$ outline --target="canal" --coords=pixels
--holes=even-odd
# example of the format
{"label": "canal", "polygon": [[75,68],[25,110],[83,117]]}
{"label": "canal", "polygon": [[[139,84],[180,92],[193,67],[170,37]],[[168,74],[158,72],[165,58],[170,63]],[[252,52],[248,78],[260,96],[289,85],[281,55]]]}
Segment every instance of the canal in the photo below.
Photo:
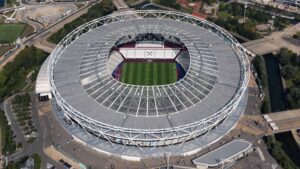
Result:
{"label": "canal", "polygon": [[278,58],[275,56],[271,54],[269,54],[264,56],[267,71],[268,79],[269,96],[271,105],[271,112],[275,112],[287,110],[286,105],[285,93],[284,91],[281,79],[279,64]]}
{"label": "canal", "polygon": [[[268,79],[268,84],[271,108],[271,112],[275,112],[287,110],[286,98],[283,86],[281,79],[280,71],[279,62],[277,57],[271,54],[269,54],[264,56],[267,71]],[[283,150],[298,167],[300,167],[300,162],[299,158],[300,154],[300,150],[291,133],[292,132],[285,132],[283,133],[275,134],[275,137],[277,141],[281,143],[281,147]]]}

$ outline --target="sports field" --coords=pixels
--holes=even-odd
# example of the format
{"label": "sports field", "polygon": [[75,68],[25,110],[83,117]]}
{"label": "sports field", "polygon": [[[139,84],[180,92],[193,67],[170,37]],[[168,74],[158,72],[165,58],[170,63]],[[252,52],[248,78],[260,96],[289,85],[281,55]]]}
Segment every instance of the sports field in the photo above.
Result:
{"label": "sports field", "polygon": [[176,63],[156,63],[158,62],[152,63],[140,63],[124,62],[122,66],[121,79],[120,77],[121,82],[123,82],[128,84],[141,85],[157,85],[168,84],[173,83],[177,81],[177,76]]}
{"label": "sports field", "polygon": [[15,41],[17,37],[21,34],[25,26],[25,24],[0,24],[0,43],[11,43]]}

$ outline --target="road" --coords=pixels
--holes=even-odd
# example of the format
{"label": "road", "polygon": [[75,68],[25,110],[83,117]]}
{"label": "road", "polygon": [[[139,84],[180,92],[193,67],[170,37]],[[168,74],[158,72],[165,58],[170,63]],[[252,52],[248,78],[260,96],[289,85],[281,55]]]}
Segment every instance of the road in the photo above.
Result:
{"label": "road", "polygon": [[19,20],[24,23],[28,23],[30,25],[34,27],[34,32],[39,32],[43,30],[44,28],[44,27],[41,23],[33,21],[29,19],[28,20],[27,13],[27,9],[25,6],[25,9],[21,10],[19,10],[18,17],[19,15]]}
{"label": "road", "polygon": [[96,3],[94,2],[91,3],[81,8],[72,14],[61,20],[54,24],[50,26],[46,29],[41,32],[36,34],[36,36],[32,37],[25,42],[27,42],[34,43],[42,38],[48,34],[51,33],[55,32],[59,30],[64,27],[64,25],[76,19],[86,13],[87,13],[88,9],[94,4]]}
{"label": "road", "polygon": [[288,27],[282,31],[277,32],[273,32],[272,34],[261,39],[256,40],[244,43],[243,44],[245,47],[254,53],[258,55],[263,55],[265,54],[279,51],[280,49],[284,47],[289,49],[296,53],[300,54],[300,48],[299,48],[300,42],[298,42],[299,44],[293,42],[291,36],[297,32],[298,31],[300,31],[300,23],[297,24],[289,27]]}
{"label": "road", "polygon": [[[15,135],[16,135],[16,141],[22,143],[22,150],[13,154],[8,157],[8,161],[13,161],[18,159],[23,156],[28,155],[32,155],[30,154],[36,153],[40,154],[42,158],[42,169],[46,168],[47,162],[48,162],[60,169],[65,167],[60,163],[52,159],[44,153],[44,147],[54,143],[48,138],[52,137],[52,132],[47,130],[49,122],[43,117],[38,116],[37,110],[35,106],[38,103],[34,100],[32,110],[33,114],[33,121],[38,131],[38,138],[31,144],[27,143],[27,142],[13,114],[11,108],[11,101],[12,97],[8,99],[2,104],[2,108],[6,111],[9,116],[11,120],[11,125]],[[88,10],[95,2],[89,4],[72,14],[53,25],[44,30],[43,30],[41,26],[37,24],[35,25],[38,31],[33,36],[29,37],[19,49],[3,62],[0,64],[0,70],[5,64],[14,59],[17,54],[23,49],[25,45],[36,45],[41,48],[47,52],[51,52],[55,46],[52,44],[45,41],[48,36],[52,33],[62,28],[65,24],[70,22],[76,19],[87,12]],[[26,17],[21,17],[25,20],[33,24],[34,22],[28,21]]]}
{"label": "road", "polygon": [[[260,137],[267,135],[272,135],[276,133],[279,133],[289,131],[300,128],[300,109],[294,109],[296,110],[291,110],[273,113],[265,114],[264,115],[260,114],[248,114],[246,113],[241,119],[242,122],[239,124],[243,124],[241,126],[237,126],[242,132],[246,132],[255,136]],[[270,123],[274,123],[278,128],[277,130],[273,130],[270,125]],[[246,108],[249,109],[249,107]],[[267,119],[269,118],[270,120]]]}
{"label": "road", "polygon": [[45,51],[49,53],[54,49],[55,45],[51,44],[52,43],[47,42],[47,38],[51,35],[51,33],[55,32],[62,28],[65,24],[70,22],[76,19],[86,13],[91,6],[96,3],[96,1],[92,1],[92,2],[78,10],[72,14],[54,24],[45,29],[41,28],[37,25],[39,24],[34,25],[35,27],[36,25],[39,30],[35,34],[29,37],[25,40],[21,46],[21,48],[17,49],[11,56],[7,57],[6,60],[1,62],[0,67],[0,71],[4,65],[5,66],[8,62],[12,61],[21,50],[27,45],[35,45]]}
{"label": "road", "polygon": [[1,60],[0,65],[0,70],[9,62],[13,60],[16,56],[17,55],[23,50],[25,46],[23,45],[21,45],[20,48],[16,49],[13,50],[15,51],[8,54],[8,55],[3,58],[3,60]]}
{"label": "road", "polygon": [[46,155],[44,151],[47,146],[49,146],[49,144],[52,144],[51,139],[51,135],[53,134],[46,129],[48,128],[47,125],[48,124],[46,118],[47,117],[40,116],[38,115],[38,111],[36,110],[35,109],[36,113],[36,117],[35,117],[38,122],[38,123],[37,127],[40,132],[40,133],[44,133],[43,134],[39,134],[39,146],[38,150],[40,155],[41,153],[43,159],[42,168],[46,168],[47,162],[51,163],[54,166],[58,168],[65,168],[62,164],[57,161],[53,160],[52,158],[47,155]]}
{"label": "road", "polygon": [[[69,134],[60,126],[51,112],[47,114],[45,110],[42,112],[46,114],[39,114],[38,107],[35,107],[45,103],[37,103],[35,100],[33,108],[33,117],[34,123],[40,134],[34,144],[26,144],[24,141],[24,147],[23,151],[10,157],[10,161],[16,159],[26,154],[38,153],[42,155],[43,163],[43,168],[45,168],[47,160],[58,168],[63,168],[63,166],[59,163],[50,158],[44,153],[44,149],[52,145],[60,149],[67,154],[71,154],[76,161],[80,161],[88,165],[93,166],[96,168],[130,168],[146,168],[166,165],[166,159],[162,158],[156,158],[146,159],[140,162],[130,162],[114,157],[109,157],[99,153],[73,140]],[[27,40],[25,44],[34,44],[46,51],[51,51],[53,48],[52,44],[48,44],[44,42],[51,32],[55,32],[61,28],[67,23],[75,19],[85,13],[88,9],[88,6],[86,8],[74,14],[43,31],[39,32],[34,36]],[[190,160],[213,149],[231,140],[241,132],[239,129],[234,131],[219,142],[215,143],[209,148],[195,155],[187,157],[171,157],[170,163],[183,166],[193,166]],[[250,130],[254,125],[257,129],[257,125],[254,122],[254,120],[247,116],[243,122],[243,124],[247,124],[250,129],[244,129],[242,132],[241,137],[256,141],[260,136],[253,136],[253,130]],[[255,110],[256,106],[250,105],[253,109],[249,109],[250,113]],[[253,102],[249,100],[249,104],[256,104],[254,99]],[[12,126],[19,126],[15,122]],[[25,138],[23,136],[19,138]]]}
{"label": "road", "polygon": [[22,149],[19,151],[9,156],[8,157],[8,161],[14,161],[24,156],[29,155],[36,153],[40,154],[43,160],[42,167],[43,169],[46,168],[47,162],[51,163],[57,166],[63,167],[61,164],[53,160],[46,155],[45,154],[43,150],[44,148],[45,141],[47,138],[45,135],[44,131],[40,124],[40,119],[38,119],[37,110],[35,106],[32,106],[32,116],[34,124],[34,125],[37,129],[39,134],[38,135],[37,139],[32,143],[28,143],[25,138],[19,125],[12,111],[11,106],[11,102],[15,95],[21,94],[23,93],[18,93],[5,100],[1,106],[1,107],[7,114],[11,120],[11,126],[14,133],[15,136],[16,134],[15,141],[18,142],[22,143]]}
{"label": "road", "polygon": [[1,107],[2,110],[6,112],[6,114],[10,120],[12,129],[15,135],[16,135],[16,139],[14,139],[18,142],[21,142],[22,144],[22,145],[26,146],[27,143],[21,130],[19,127],[18,123],[12,111],[11,104],[12,99],[17,95],[19,94],[15,94],[4,101]]}
{"label": "road", "polygon": [[[95,151],[91,148],[80,143],[71,138],[71,135],[62,127],[54,116],[52,112],[51,107],[48,103],[43,103],[47,108],[43,108],[46,110],[41,110],[43,113],[44,122],[47,129],[51,133],[51,137],[47,134],[45,145],[55,145],[63,152],[70,155],[75,161],[79,162],[79,161],[87,166],[92,166],[95,168],[140,168],[151,168],[166,165],[166,160],[164,157],[160,158],[153,158],[145,159],[139,162],[132,162],[123,160],[117,157],[112,156],[108,156]],[[194,155],[186,157],[178,156],[172,156],[170,159],[170,164],[174,165],[183,166],[194,167],[191,160],[226,143],[237,137],[243,138],[251,141],[252,142],[257,142],[264,134],[265,126],[260,125],[263,121],[262,117],[258,115],[257,108],[257,101],[259,100],[257,97],[258,90],[254,88],[253,84],[249,90],[249,96],[247,106],[247,110],[244,116],[240,121],[238,126],[221,140],[210,147]],[[266,162],[262,162],[258,164],[262,166],[266,164]],[[259,121],[259,123],[255,122]]]}
{"label": "road", "polygon": [[31,37],[24,42],[26,44],[33,45],[31,44],[35,45],[45,51],[49,53],[51,53],[54,48],[55,48],[55,44],[53,44],[47,41],[48,37],[53,33],[59,30],[64,27],[65,24],[69,23],[86,13],[87,13],[88,9],[98,1],[93,1],[78,10],[72,14],[54,24],[45,29],[40,32],[37,32],[36,35]]}
{"label": "road", "polygon": [[122,0],[113,0],[113,3],[114,5],[118,10],[123,9],[128,9],[129,8],[126,3]]}

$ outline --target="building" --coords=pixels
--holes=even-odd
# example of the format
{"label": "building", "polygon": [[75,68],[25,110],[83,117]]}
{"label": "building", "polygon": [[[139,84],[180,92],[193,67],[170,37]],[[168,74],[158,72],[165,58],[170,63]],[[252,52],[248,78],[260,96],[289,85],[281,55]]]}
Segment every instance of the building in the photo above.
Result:
{"label": "building", "polygon": [[36,81],[35,89],[35,93],[38,95],[39,101],[46,101],[52,98],[51,92],[50,89],[50,85],[47,70],[48,70],[48,66],[49,58],[47,58],[42,65],[38,74]]}
{"label": "building", "polygon": [[275,0],[278,2],[284,3],[292,6],[300,7],[300,0]]}
{"label": "building", "polygon": [[197,158],[193,160],[193,162],[197,167],[198,169],[215,168],[223,166],[222,167],[222,168],[227,165],[227,164],[232,163],[239,159],[244,157],[248,154],[253,151],[252,143],[249,142],[245,140],[239,139],[230,142],[224,145]]}
{"label": "building", "polygon": [[[129,160],[139,160],[143,157],[173,155],[189,155],[199,151],[222,138],[234,127],[244,111],[247,101],[247,87],[249,75],[249,65],[245,50],[229,33],[216,25],[205,20],[190,15],[172,11],[152,11],[131,11],[116,13],[94,20],[83,25],[64,38],[50,55],[48,71],[51,91],[53,96],[53,111],[59,121],[73,136],[77,141],[92,147],[99,152],[120,157]],[[121,82],[114,74],[115,70],[119,71],[118,66],[125,62],[161,63],[168,62],[177,62],[187,70],[183,77],[175,82],[158,85],[133,84]],[[181,52],[188,53],[188,59],[180,56]],[[135,67],[129,73],[134,73]],[[159,70],[162,74],[167,71]]]}
{"label": "building", "polygon": [[32,158],[28,158],[25,163],[25,166],[20,169],[34,169],[34,159]]}

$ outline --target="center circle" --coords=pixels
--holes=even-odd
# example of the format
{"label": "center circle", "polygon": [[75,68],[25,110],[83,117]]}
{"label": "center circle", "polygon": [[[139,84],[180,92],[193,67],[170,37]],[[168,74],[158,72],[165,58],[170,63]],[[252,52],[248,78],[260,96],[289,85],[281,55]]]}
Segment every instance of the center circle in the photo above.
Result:
{"label": "center circle", "polygon": [[184,43],[177,37],[172,35],[151,33],[142,33],[140,34],[126,35],[117,40],[109,53],[107,65],[110,73],[113,78],[118,81],[126,84],[147,86],[164,85],[174,83],[184,78],[189,68],[190,58],[188,50]]}

